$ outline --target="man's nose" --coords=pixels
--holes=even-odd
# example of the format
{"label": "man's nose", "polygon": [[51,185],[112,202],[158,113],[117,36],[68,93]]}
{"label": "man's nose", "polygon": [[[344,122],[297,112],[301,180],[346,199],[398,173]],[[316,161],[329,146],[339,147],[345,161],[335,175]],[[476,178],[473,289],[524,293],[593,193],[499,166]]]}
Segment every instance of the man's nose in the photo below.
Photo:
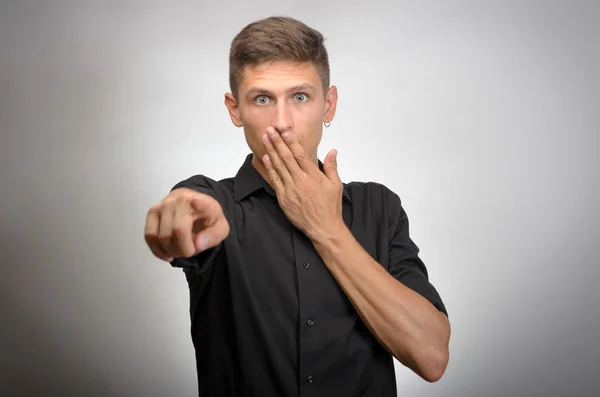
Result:
{"label": "man's nose", "polygon": [[281,133],[288,130],[292,129],[294,125],[293,120],[291,109],[284,103],[282,103],[277,106],[274,117],[272,123],[273,127],[274,127]]}

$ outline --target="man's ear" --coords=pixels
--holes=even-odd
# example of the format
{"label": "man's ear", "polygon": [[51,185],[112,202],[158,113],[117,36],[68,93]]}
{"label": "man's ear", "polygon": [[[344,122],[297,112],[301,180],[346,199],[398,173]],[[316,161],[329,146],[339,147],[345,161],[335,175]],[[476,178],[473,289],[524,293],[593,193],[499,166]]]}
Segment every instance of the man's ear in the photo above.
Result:
{"label": "man's ear", "polygon": [[231,93],[225,93],[224,103],[228,110],[232,123],[237,127],[242,127],[243,125],[242,121],[240,116],[239,107],[235,98]]}
{"label": "man's ear", "polygon": [[328,91],[325,100],[325,117],[324,122],[330,122],[334,119],[336,111],[338,99],[338,94],[336,86],[331,86]]}

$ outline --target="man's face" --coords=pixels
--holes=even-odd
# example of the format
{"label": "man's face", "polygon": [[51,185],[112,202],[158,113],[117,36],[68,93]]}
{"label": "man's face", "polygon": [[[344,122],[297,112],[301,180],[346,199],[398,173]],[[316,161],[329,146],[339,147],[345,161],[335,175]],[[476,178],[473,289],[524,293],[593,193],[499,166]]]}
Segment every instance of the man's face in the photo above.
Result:
{"label": "man's face", "polygon": [[260,158],[267,153],[262,138],[269,126],[273,126],[278,132],[292,131],[311,159],[317,162],[317,149],[322,136],[323,121],[332,121],[337,101],[337,91],[335,87],[330,88],[325,97],[321,79],[312,63],[300,63],[284,61],[276,61],[245,68],[238,90],[238,101],[230,94],[226,94],[225,102],[229,110],[233,123],[237,126],[243,126],[246,140],[252,152]]}

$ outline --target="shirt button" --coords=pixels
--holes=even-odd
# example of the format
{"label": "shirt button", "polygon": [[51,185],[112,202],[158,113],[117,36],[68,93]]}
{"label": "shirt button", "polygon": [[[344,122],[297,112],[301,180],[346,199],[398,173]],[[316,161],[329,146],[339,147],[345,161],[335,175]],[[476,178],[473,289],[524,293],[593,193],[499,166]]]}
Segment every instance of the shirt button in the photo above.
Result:
{"label": "shirt button", "polygon": [[314,325],[314,321],[310,319],[308,321],[307,319],[307,324],[310,328],[311,327]]}
{"label": "shirt button", "polygon": [[314,382],[313,381],[313,376],[308,376],[307,378],[307,382],[310,383]]}
{"label": "shirt button", "polygon": [[306,262],[303,264],[303,265],[305,269],[309,269],[310,268],[310,264]]}

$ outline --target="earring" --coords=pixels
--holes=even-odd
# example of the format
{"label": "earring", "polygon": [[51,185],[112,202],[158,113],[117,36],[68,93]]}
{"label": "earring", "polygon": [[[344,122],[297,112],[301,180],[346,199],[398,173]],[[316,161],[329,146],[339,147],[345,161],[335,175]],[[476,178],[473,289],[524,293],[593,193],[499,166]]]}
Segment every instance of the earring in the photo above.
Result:
{"label": "earring", "polygon": [[324,124],[324,125],[327,129],[330,125],[332,123],[329,121],[325,121]]}

